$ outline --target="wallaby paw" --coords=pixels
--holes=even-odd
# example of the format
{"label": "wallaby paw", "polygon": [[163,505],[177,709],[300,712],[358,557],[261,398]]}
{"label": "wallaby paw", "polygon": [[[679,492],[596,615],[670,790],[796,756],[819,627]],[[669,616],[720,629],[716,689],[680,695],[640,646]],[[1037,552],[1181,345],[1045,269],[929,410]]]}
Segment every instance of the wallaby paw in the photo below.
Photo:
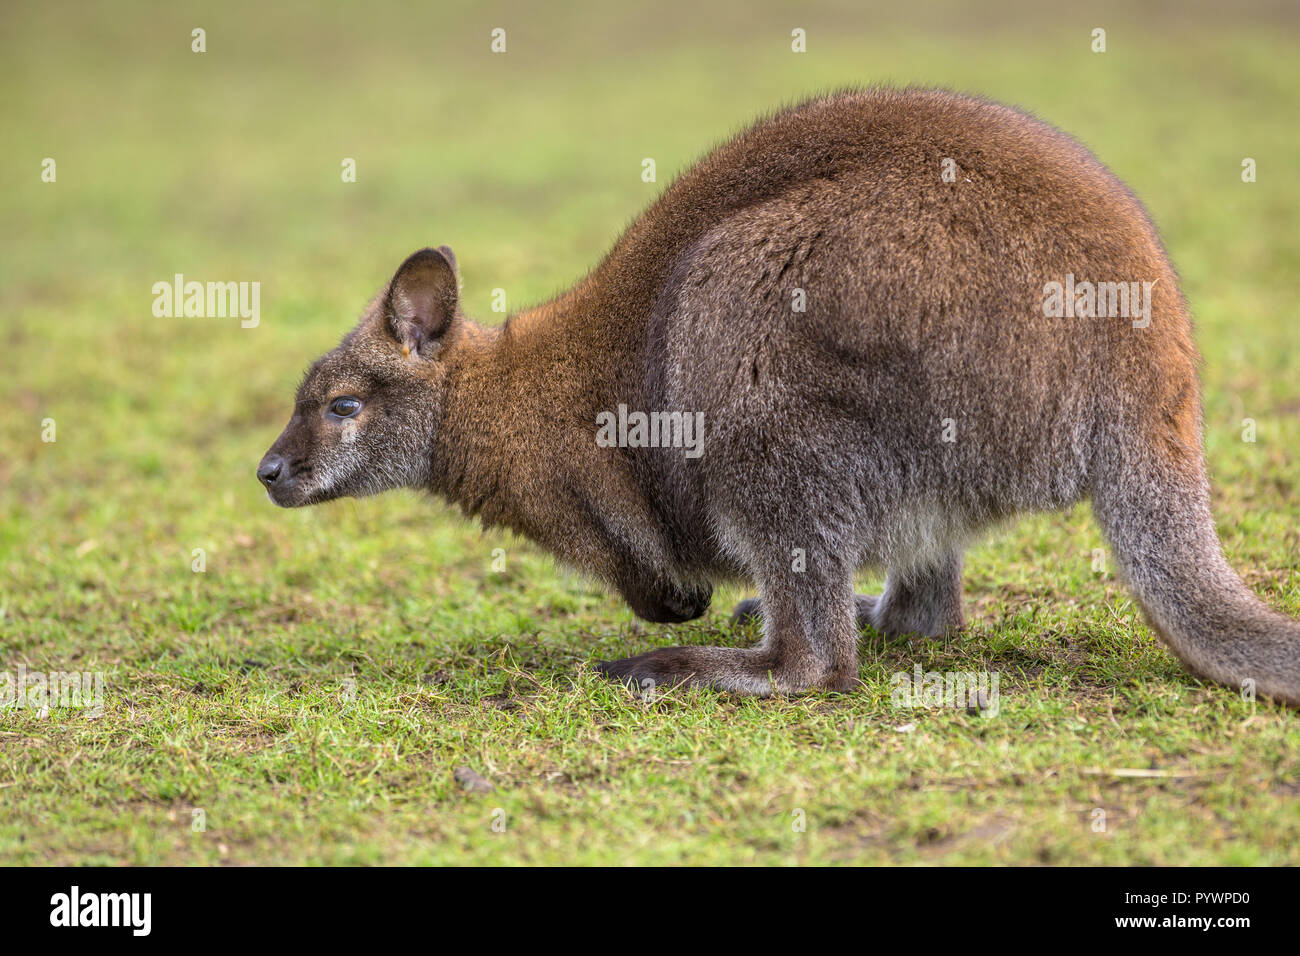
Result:
{"label": "wallaby paw", "polygon": [[736,605],[730,619],[730,623],[734,625],[747,625],[761,620],[761,600],[756,597],[743,600]]}
{"label": "wallaby paw", "polygon": [[880,600],[879,595],[856,594],[855,598],[856,614],[856,625],[859,631],[865,630],[873,625],[873,619]]}

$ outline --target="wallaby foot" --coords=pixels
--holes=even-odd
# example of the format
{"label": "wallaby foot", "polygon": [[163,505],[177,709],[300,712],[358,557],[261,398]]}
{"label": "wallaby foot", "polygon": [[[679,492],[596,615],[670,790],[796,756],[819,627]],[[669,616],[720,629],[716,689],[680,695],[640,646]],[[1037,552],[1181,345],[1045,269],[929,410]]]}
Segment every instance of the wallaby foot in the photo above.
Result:
{"label": "wallaby foot", "polygon": [[633,690],[644,692],[675,687],[699,687],[764,697],[776,694],[795,694],[814,689],[840,691],[850,690],[858,675],[827,671],[819,667],[807,667],[808,661],[785,661],[763,646],[747,649],[704,646],[680,646],[660,649],[632,657],[597,663],[596,670],[604,676],[621,681]]}
{"label": "wallaby foot", "polygon": [[800,693],[810,690],[848,692],[858,684],[856,666],[828,667],[812,659],[789,660],[762,645],[747,649],[704,646],[683,646],[666,648],[619,660],[598,662],[595,669],[605,677],[621,681],[633,690],[644,692],[675,687],[700,687],[762,697]]}
{"label": "wallaby foot", "polygon": [[[735,606],[730,621],[734,625],[745,625],[761,621],[761,600],[757,597],[744,599]],[[859,631],[873,625],[872,616],[879,600],[878,595],[855,594],[856,624]]]}
{"label": "wallaby foot", "polygon": [[786,568],[765,569],[757,575],[764,604],[763,638],[755,648],[675,647],[596,665],[599,672],[637,689],[677,686],[697,686],[751,695],[795,694],[810,690],[848,691],[858,682],[857,634],[854,625],[855,606],[851,571],[828,559],[815,565],[820,571],[804,573],[792,573]]}

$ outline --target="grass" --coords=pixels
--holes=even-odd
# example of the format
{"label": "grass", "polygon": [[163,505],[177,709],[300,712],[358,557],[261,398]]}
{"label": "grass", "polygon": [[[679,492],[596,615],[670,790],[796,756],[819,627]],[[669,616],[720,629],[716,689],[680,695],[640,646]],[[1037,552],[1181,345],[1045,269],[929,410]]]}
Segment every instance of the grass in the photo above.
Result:
{"label": "grass", "polygon": [[[684,692],[646,702],[592,676],[589,662],[675,642],[746,643],[722,613],[744,593],[724,589],[701,624],[672,629],[639,624],[622,604],[521,541],[466,525],[443,506],[406,493],[288,513],[269,506],[251,471],[285,420],[300,369],[337,340],[400,259],[423,244],[451,243],[462,265],[468,311],[488,321],[494,288],[515,308],[572,283],[676,171],[755,114],[818,89],[886,80],[958,87],[1022,105],[1078,135],[1145,199],[1182,274],[1206,358],[1206,436],[1221,534],[1231,561],[1270,604],[1300,617],[1300,356],[1297,352],[1300,184],[1293,110],[1300,93],[1300,45],[1295,17],[1270,7],[1229,14],[1194,6],[1135,20],[1118,4],[1076,16],[1021,3],[977,16],[955,3],[868,15],[847,2],[786,13],[773,4],[548,10],[511,2],[486,14],[454,8],[91,5],[9,4],[0,41],[3,104],[0,389],[0,670],[102,672],[104,711],[0,709],[0,863],[848,863],[1271,864],[1300,862],[1300,731],[1294,714],[1191,679],[1153,637],[1119,582],[1091,564],[1102,541],[1086,508],[1017,522],[967,556],[968,632],[941,643],[864,638],[861,693],[760,701]],[[174,275],[262,282],[262,321],[154,318],[151,285]],[[998,672],[998,716],[893,705],[891,674],[923,670]],[[508,54],[488,54],[488,30],[507,27]],[[808,29],[808,54],[789,52],[792,27]],[[1107,26],[1108,53],[1089,52],[1089,32]],[[207,29],[207,53],[190,53],[192,27]],[[659,183],[641,182],[642,158],[656,158]],[[1258,161],[1258,182],[1240,181],[1242,157]],[[344,157],[357,159],[358,182],[339,181]],[[40,182],[42,158],[57,160],[57,182]],[[477,793],[462,767],[494,787]]]}

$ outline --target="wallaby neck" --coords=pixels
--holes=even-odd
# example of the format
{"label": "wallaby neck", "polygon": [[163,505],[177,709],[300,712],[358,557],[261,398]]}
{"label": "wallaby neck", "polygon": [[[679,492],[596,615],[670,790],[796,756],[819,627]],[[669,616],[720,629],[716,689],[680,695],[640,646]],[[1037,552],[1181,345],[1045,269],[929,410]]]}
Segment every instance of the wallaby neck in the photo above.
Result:
{"label": "wallaby neck", "polygon": [[642,364],[639,355],[619,354],[614,367],[607,336],[598,321],[579,310],[573,293],[553,302],[515,315],[502,327],[483,327],[467,321],[448,367],[443,398],[443,416],[435,439],[434,490],[489,525],[503,525],[548,545],[564,533],[561,518],[571,522],[576,518],[568,503],[577,485],[600,481],[594,471],[618,467],[617,458],[594,456],[596,412],[616,404],[620,392],[633,386],[619,379]]}

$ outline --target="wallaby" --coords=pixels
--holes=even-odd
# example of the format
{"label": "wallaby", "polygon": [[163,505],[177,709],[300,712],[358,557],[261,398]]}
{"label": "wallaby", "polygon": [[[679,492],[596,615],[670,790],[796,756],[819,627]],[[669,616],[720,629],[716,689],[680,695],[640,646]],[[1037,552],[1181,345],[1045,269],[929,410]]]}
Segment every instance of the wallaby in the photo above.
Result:
{"label": "wallaby", "polygon": [[[1300,624],[1266,608],[1225,562],[1209,507],[1195,348],[1186,304],[1158,235],[1139,201],[1076,140],[1007,106],[941,91],[873,89],[818,98],[761,120],[682,174],[572,289],[493,328],[476,325],[460,311],[456,257],[444,246],[411,254],[338,347],[313,364],[298,391],[292,418],[257,470],[274,503],[288,507],[412,486],[444,496],[487,525],[505,525],[616,588],[639,616],[654,622],[683,622],[704,614],[717,579],[752,579],[761,596],[738,607],[737,616],[761,615],[762,638],[754,648],[676,646],[596,666],[626,683],[689,684],[757,695],[851,689],[858,679],[859,624],[890,634],[940,635],[962,628],[962,551],[980,532],[1023,511],[1063,508],[1088,497],[1127,579],[1155,629],[1193,673],[1300,706]],[[868,566],[887,570],[881,596],[854,595],[854,572]]]}

